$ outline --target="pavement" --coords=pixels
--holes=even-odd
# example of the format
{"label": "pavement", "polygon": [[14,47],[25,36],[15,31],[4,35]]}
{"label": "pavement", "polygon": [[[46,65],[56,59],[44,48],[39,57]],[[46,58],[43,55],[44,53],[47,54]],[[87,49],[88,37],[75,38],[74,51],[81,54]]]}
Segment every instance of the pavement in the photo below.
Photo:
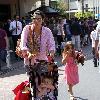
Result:
{"label": "pavement", "polygon": [[15,54],[12,50],[8,50],[10,51],[7,51],[7,55],[6,62],[1,62],[2,64],[1,70],[3,71],[0,71],[0,75],[4,75],[4,74],[19,68],[19,67],[23,66],[23,62],[22,59],[19,58],[19,56],[16,60]]}
{"label": "pavement", "polygon": [[[77,83],[77,85],[73,87],[74,94],[77,99],[78,100],[100,100],[100,77],[99,68],[97,67],[93,67],[93,62],[91,50],[91,46],[88,46],[84,48],[83,51],[84,52],[86,56],[86,60],[84,66],[79,65],[79,73],[80,81],[78,85]],[[28,79],[27,74],[26,76],[25,70],[23,66],[23,61],[20,61],[13,63],[11,67],[9,68],[9,72],[8,70],[4,73],[0,74],[0,100],[14,100],[14,96],[15,96],[13,92],[12,91],[17,85],[24,81]],[[58,100],[69,100],[69,93],[67,91],[67,86],[64,79],[64,68],[65,68],[61,63],[61,57],[56,57],[56,58],[55,62],[56,61],[59,67],[59,77],[58,94]]]}
{"label": "pavement", "polygon": [[[75,96],[77,100],[100,100],[100,78],[99,67],[94,67],[93,64],[92,53],[91,49],[92,50],[90,46],[86,47],[84,50],[83,48],[83,52],[84,52],[86,56],[86,60],[84,66],[79,65],[79,84],[75,85],[73,88],[74,96]],[[59,92],[58,96],[58,100],[69,100],[69,93],[67,91],[67,85],[65,84],[64,75],[64,71],[63,71],[65,67],[63,66],[59,68],[62,70],[60,71],[59,72],[60,76],[59,77],[59,84],[58,88],[59,86],[58,92],[59,90],[58,94]]]}

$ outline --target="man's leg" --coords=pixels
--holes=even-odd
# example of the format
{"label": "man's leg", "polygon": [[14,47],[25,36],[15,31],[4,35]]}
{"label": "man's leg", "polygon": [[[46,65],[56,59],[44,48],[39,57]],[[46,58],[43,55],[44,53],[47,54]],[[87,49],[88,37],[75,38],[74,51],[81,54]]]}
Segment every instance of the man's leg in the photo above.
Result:
{"label": "man's leg", "polygon": [[1,58],[0,60],[0,72],[1,70]]}
{"label": "man's leg", "polygon": [[77,48],[75,42],[75,36],[73,34],[72,39],[72,44],[74,44],[75,48]]}
{"label": "man's leg", "polygon": [[16,51],[17,42],[19,37],[18,35],[13,35],[12,38],[14,46],[14,50],[15,56],[17,59],[18,57],[15,51]]}
{"label": "man's leg", "polygon": [[80,35],[76,35],[78,36],[75,36],[75,38],[78,50],[81,50],[80,41]]}

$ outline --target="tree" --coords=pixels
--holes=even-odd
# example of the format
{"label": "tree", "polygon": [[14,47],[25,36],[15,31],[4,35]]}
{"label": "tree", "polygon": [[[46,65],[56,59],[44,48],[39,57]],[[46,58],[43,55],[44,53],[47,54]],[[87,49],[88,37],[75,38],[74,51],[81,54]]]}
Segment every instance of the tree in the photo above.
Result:
{"label": "tree", "polygon": [[83,18],[94,17],[94,14],[93,13],[88,11],[89,12],[83,12],[85,13],[80,12],[76,12],[75,14],[75,18],[76,16],[79,20],[82,16]]}
{"label": "tree", "polygon": [[64,1],[66,0],[58,0],[57,3],[57,8],[60,12],[61,15],[65,15],[66,17],[66,13],[65,12],[68,8],[68,6],[66,2]]}

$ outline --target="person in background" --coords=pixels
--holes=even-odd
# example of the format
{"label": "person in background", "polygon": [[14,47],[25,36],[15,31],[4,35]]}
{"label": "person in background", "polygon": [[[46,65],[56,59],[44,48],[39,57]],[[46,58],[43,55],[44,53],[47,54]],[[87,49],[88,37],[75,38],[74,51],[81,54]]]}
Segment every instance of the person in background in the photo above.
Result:
{"label": "person in background", "polygon": [[26,24],[26,22],[25,17],[23,17],[21,18],[22,28],[24,28]]}
{"label": "person in background", "polygon": [[89,43],[88,44],[89,40],[88,42],[90,36],[89,35],[89,26],[87,20],[88,19],[84,19],[85,23],[84,21],[84,30],[85,34],[84,39],[84,45],[88,45]]}
{"label": "person in background", "polygon": [[57,25],[57,38],[58,50],[59,55],[61,55],[61,43],[63,42],[64,38],[64,34],[63,23],[62,19],[59,19]]}
{"label": "person in background", "polygon": [[[97,36],[96,36],[96,40],[95,40],[95,55],[96,55],[96,57],[99,59],[99,64],[100,64],[100,21],[97,22],[97,27],[96,27],[96,30],[97,30]],[[99,67],[99,72],[100,72],[100,67]],[[99,66],[100,66],[100,65]]]}
{"label": "person in background", "polygon": [[64,29],[65,37],[65,41],[71,41],[71,26],[70,22],[71,24],[70,20],[66,20],[66,23],[63,25]]}
{"label": "person in background", "polygon": [[6,31],[3,29],[3,26],[1,22],[0,25],[0,69],[1,71],[2,63],[6,63],[6,58],[8,47],[8,40]]}
{"label": "person in background", "polygon": [[94,25],[93,28],[95,30],[92,31],[90,35],[92,42],[92,49],[93,57],[94,67],[97,67],[97,58],[95,52],[95,42],[97,34],[97,30],[96,29],[97,25]]}
{"label": "person in background", "polygon": [[9,31],[9,29],[11,21],[9,18],[6,23],[4,25],[3,29],[6,31],[9,42],[9,50],[12,50],[13,49],[12,44],[12,32]]}
{"label": "person in background", "polygon": [[62,61],[63,64],[66,64],[65,67],[66,65],[65,70],[65,79],[66,83],[68,86],[68,91],[70,95],[70,100],[75,100],[75,98],[73,92],[73,86],[79,83],[79,78],[78,69],[76,57],[75,49],[73,43],[72,45],[72,41],[71,43],[70,41],[66,43],[62,56],[63,56]]}
{"label": "person in background", "polygon": [[93,32],[93,29],[94,21],[92,17],[89,17],[88,20],[89,31],[89,35],[88,38],[90,43],[91,43],[90,34],[92,30]]}
{"label": "person in background", "polygon": [[75,46],[75,49],[80,50],[81,50],[81,46],[80,45],[81,41],[80,37],[82,33],[82,30],[77,18],[74,18],[72,21],[71,29],[72,37],[72,41]]}
{"label": "person in background", "polygon": [[[17,41],[20,37],[22,30],[22,24],[19,20],[19,16],[17,14],[16,16],[15,14],[14,19],[10,24],[9,31],[12,32],[12,39],[14,46],[14,52],[16,49]],[[18,58],[18,57],[15,52],[15,57]]]}

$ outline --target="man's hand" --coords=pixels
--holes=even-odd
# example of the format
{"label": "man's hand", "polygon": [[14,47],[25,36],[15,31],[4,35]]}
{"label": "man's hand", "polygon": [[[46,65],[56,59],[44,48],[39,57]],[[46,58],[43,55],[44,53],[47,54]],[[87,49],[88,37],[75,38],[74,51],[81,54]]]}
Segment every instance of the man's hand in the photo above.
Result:
{"label": "man's hand", "polygon": [[95,53],[96,58],[98,59],[99,57],[99,51],[96,50]]}
{"label": "man's hand", "polygon": [[51,50],[50,53],[50,57],[54,59],[55,52],[53,51],[55,50]]}
{"label": "man's hand", "polygon": [[28,57],[27,50],[22,50],[22,54],[23,58],[24,58]]}

